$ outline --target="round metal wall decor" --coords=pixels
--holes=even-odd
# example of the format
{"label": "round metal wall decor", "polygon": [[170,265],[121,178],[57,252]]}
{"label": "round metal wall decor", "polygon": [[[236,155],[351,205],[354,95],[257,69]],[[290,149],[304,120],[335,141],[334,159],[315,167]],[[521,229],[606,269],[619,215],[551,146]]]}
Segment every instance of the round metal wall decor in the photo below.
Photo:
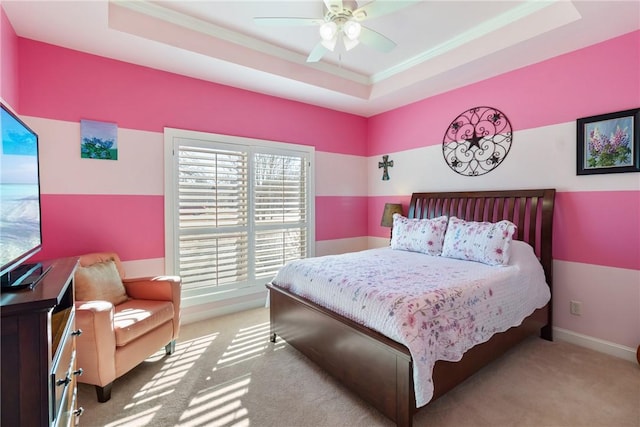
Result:
{"label": "round metal wall decor", "polygon": [[445,160],[451,169],[457,173],[466,176],[477,176],[485,174],[496,168],[506,157],[510,149],[512,141],[512,128],[508,119],[500,110],[490,107],[483,106],[472,108],[462,113],[452,121],[445,133],[443,141],[443,153]]}

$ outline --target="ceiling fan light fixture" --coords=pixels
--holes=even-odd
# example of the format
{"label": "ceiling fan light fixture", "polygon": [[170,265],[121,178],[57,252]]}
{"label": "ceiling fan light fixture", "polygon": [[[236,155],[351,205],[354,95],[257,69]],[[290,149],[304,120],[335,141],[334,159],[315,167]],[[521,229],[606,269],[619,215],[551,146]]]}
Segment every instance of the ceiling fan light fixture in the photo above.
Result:
{"label": "ceiling fan light fixture", "polygon": [[353,20],[349,20],[344,23],[343,29],[344,33],[349,40],[353,41],[357,41],[361,33],[362,28],[361,24]]}
{"label": "ceiling fan light fixture", "polygon": [[321,43],[324,47],[330,51],[334,51],[335,47],[337,43],[337,37],[335,37],[329,40],[322,40]]}
{"label": "ceiling fan light fixture", "polygon": [[337,24],[331,20],[330,22],[326,22],[322,24],[319,28],[319,32],[321,37],[323,41],[329,41],[335,38],[337,31]]}
{"label": "ceiling fan light fixture", "polygon": [[359,40],[357,38],[354,40],[351,39],[347,37],[343,37],[343,40],[346,52],[347,51],[349,51],[355,47],[359,44]]}
{"label": "ceiling fan light fixture", "polygon": [[263,25],[292,25],[315,26],[320,36],[320,40],[307,57],[307,62],[311,63],[318,62],[329,51],[333,52],[337,49],[340,53],[351,50],[361,43],[383,52],[390,52],[397,44],[380,33],[361,25],[360,21],[371,18],[391,13],[415,1],[388,0],[384,1],[364,0],[366,4],[359,8],[356,0],[321,0],[324,4],[324,13],[322,18],[306,18],[254,17],[254,22]]}

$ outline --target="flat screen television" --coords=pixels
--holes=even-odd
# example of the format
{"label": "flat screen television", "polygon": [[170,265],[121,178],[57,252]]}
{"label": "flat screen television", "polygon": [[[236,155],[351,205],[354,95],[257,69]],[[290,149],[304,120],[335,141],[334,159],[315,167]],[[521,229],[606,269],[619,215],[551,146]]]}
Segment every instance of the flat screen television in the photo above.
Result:
{"label": "flat screen television", "polygon": [[34,286],[44,273],[40,264],[26,264],[25,261],[39,251],[42,246],[41,209],[39,170],[38,135],[4,105],[0,103],[1,108],[0,127],[1,135],[0,158],[0,273],[2,290],[22,288],[28,286]]}

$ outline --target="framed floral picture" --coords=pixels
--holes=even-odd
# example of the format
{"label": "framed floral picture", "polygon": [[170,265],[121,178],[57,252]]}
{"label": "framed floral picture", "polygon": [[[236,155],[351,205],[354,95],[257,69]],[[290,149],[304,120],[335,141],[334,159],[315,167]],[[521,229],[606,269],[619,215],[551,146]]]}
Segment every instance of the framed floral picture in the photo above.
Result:
{"label": "framed floral picture", "polygon": [[640,172],[640,135],[638,128],[640,121],[640,108],[577,119],[577,175],[631,172]]}
{"label": "framed floral picture", "polygon": [[81,135],[81,158],[97,159],[104,160],[118,160],[117,135],[118,128],[116,123],[103,122],[80,119]]}

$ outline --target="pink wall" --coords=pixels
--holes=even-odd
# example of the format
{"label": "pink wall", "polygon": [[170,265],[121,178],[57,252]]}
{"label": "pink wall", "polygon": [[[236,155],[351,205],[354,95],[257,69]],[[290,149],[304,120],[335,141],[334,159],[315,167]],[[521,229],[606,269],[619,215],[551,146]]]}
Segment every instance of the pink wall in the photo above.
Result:
{"label": "pink wall", "polygon": [[[637,77],[640,69],[639,31],[612,40],[412,104],[368,119],[206,82],[19,38],[20,92],[20,114],[76,122],[83,118],[117,122],[119,127],[160,132],[166,126],[312,145],[322,151],[359,155],[369,155],[439,144],[442,131],[461,108],[477,104],[499,105],[510,113],[515,131],[572,120],[577,117],[633,107],[639,105],[640,81]],[[627,268],[640,269],[640,223],[634,220],[640,197],[637,191],[617,192],[559,193],[554,252],[557,259]],[[386,236],[387,230],[379,227],[377,205],[351,197],[317,197],[317,240],[327,240],[367,235]],[[71,216],[54,207],[43,212],[45,237],[66,224],[88,229],[91,216],[78,207]],[[3,64],[3,74],[14,75],[15,35],[9,25],[3,25]],[[68,243],[66,248],[50,248],[46,240],[42,256],[56,256],[77,252],[87,247],[82,242]],[[598,206],[630,206],[619,221],[606,221],[606,213],[593,206],[592,200],[599,200]],[[133,250],[128,259],[159,257],[165,252],[160,239],[154,252],[145,247]],[[323,213],[338,212],[357,213],[352,223],[337,227]],[[606,79],[610,63],[601,58],[625,57],[631,66],[618,68],[616,79]],[[163,214],[161,209],[149,213],[148,224],[158,224]],[[585,233],[584,228],[595,219],[601,224],[597,233]],[[123,242],[128,233],[126,225],[111,232]],[[599,81],[607,81],[607,90],[596,92],[583,89],[597,86]],[[15,92],[15,85],[6,85],[3,78],[3,86],[8,93]],[[332,133],[330,129],[338,124],[342,130],[339,134]],[[158,230],[142,225],[146,235]],[[79,198],[75,204],[79,206],[85,195],[66,195]],[[367,214],[368,222],[360,220],[363,211]],[[575,220],[573,216],[576,212],[586,213]],[[53,203],[45,193],[44,203]],[[626,243],[612,245],[606,241]]]}
{"label": "pink wall", "polygon": [[[165,126],[170,127],[294,143],[313,146],[319,151],[362,156],[366,151],[366,118],[233,88],[66,49],[20,37],[19,48],[21,115],[78,123],[80,119],[91,119],[118,123],[118,127],[162,133]],[[77,254],[92,250],[117,248],[123,260],[164,257],[162,197],[134,196],[127,199],[140,207],[123,213],[118,197],[80,194],[43,194],[43,251],[37,256],[45,258]],[[317,215],[316,234],[318,239],[343,238],[366,235],[366,222],[355,222],[352,226],[337,228],[322,215]],[[317,212],[333,212],[338,206],[344,215],[350,217],[366,208],[366,202],[354,203],[352,196],[317,197],[316,206]],[[110,220],[101,223],[105,237],[98,238],[88,230],[95,229],[95,213],[99,206],[101,216]],[[64,239],[70,230],[83,230],[81,239]],[[55,138],[43,138],[42,144],[55,143]],[[336,127],[342,129],[338,134],[333,131]]]}
{"label": "pink wall", "polygon": [[353,197],[325,196],[323,197],[317,197],[315,210],[316,218],[316,240],[330,240],[366,236],[367,230],[367,223],[368,197]]}
{"label": "pink wall", "polygon": [[[570,121],[583,117],[638,107],[640,99],[640,30],[629,34],[448,92],[369,118],[369,136],[367,150],[369,156],[387,154],[390,148],[396,151],[441,144],[445,129],[457,115],[469,107],[485,105],[498,107],[508,113],[514,131],[533,128]],[[620,62],[625,66],[612,66]]]}
{"label": "pink wall", "polygon": [[[573,122],[576,118],[640,107],[640,30],[611,40],[436,96],[369,118],[368,152],[370,156],[441,144],[444,130],[459,113],[472,106],[481,105],[499,106],[501,110],[507,112],[517,139],[517,132],[565,122]],[[558,190],[554,220],[554,257],[561,260],[640,270],[640,191],[606,191],[575,192],[563,189],[565,183],[559,182],[554,185]],[[379,226],[379,213],[369,210],[369,235],[382,237],[388,235],[388,230]],[[541,172],[546,168],[575,168],[575,164],[555,164],[553,158],[549,158],[548,164],[538,166]],[[433,176],[434,182],[446,182],[451,176]],[[612,63],[621,58],[624,64],[612,70]],[[531,175],[530,187],[536,187],[536,176]],[[382,201],[376,201],[376,209],[380,209]],[[410,195],[403,195],[407,202]]]}
{"label": "pink wall", "polygon": [[164,204],[163,196],[121,195],[68,195],[42,194],[43,238],[44,246],[42,252],[36,256],[40,259],[51,259],[115,248],[122,260],[164,258],[164,219],[162,215]]}
{"label": "pink wall", "polygon": [[366,152],[366,118],[234,88],[79,52],[27,39],[19,38],[19,46],[21,114],[75,122],[83,118],[115,122],[123,128],[162,132],[164,127],[170,127],[294,143],[313,146],[322,151],[364,156]]}
{"label": "pink wall", "polygon": [[[576,119],[589,116],[640,107],[640,30],[607,41],[399,108],[370,118],[368,155],[377,160],[386,153],[395,163],[391,181],[382,184],[378,171],[369,177],[368,236],[388,238],[390,230],[379,225],[384,202],[398,201],[407,206],[411,192],[445,189],[473,190],[511,188],[556,188],[553,252],[554,258],[553,304],[555,330],[576,342],[629,358],[634,357],[640,337],[640,173],[576,176]],[[492,105],[504,111],[514,128],[512,154],[497,171],[478,177],[460,177],[442,164],[441,145],[444,131],[459,113],[472,106]],[[569,311],[570,300],[584,303],[581,316],[572,315]]]}
{"label": "pink wall", "polygon": [[556,208],[554,212],[554,259],[619,268],[640,270],[640,191],[590,191],[588,192],[561,192],[556,194]]}
{"label": "pink wall", "polygon": [[13,28],[6,15],[4,9],[0,6],[0,97],[15,110],[19,110],[18,99],[18,62],[17,58],[18,50],[18,39]]}
{"label": "pink wall", "polygon": [[[84,118],[117,122],[119,127],[159,132],[166,126],[312,145],[321,151],[357,155],[370,155],[440,144],[442,131],[460,110],[474,104],[499,105],[510,114],[515,131],[573,120],[577,117],[635,107],[640,103],[640,52],[640,31],[630,34],[409,105],[368,119],[291,101],[250,92],[18,38],[20,114],[73,122]],[[557,259],[626,268],[640,269],[640,224],[636,220],[640,196],[637,191],[572,193],[559,191],[554,252]],[[351,197],[317,197],[317,241],[364,236],[386,236],[387,230],[378,226],[379,203]],[[45,237],[69,226],[89,228],[92,216],[80,208],[85,195],[65,195],[66,199],[75,197],[78,209],[64,215],[49,195],[43,194],[44,203],[55,205],[42,213]],[[15,35],[9,25],[3,25],[3,66],[3,75],[15,76]],[[88,246],[80,241],[67,241],[64,248],[50,246],[46,238],[42,257],[78,253]],[[165,250],[160,238],[151,252],[146,244],[132,250],[123,259],[161,257]],[[162,208],[147,213],[147,225],[139,224],[146,236],[158,231],[149,224],[158,224],[163,216]],[[606,212],[597,207],[618,205],[628,206],[618,221],[606,221]],[[342,227],[336,227],[325,213],[339,212],[355,214],[352,223],[342,222]],[[608,79],[610,57],[626,58],[628,66],[617,68],[617,79]],[[125,226],[111,230],[115,242],[125,242],[129,227]],[[585,233],[584,229],[593,220],[599,220],[598,232]],[[605,91],[586,90],[603,81],[608,82]],[[14,94],[16,84],[6,85],[3,78],[3,91]],[[338,125],[342,131],[336,135],[330,130]],[[110,200],[102,200],[106,209]],[[585,213],[578,217],[572,216],[577,212]],[[364,211],[368,221],[361,220]]]}

